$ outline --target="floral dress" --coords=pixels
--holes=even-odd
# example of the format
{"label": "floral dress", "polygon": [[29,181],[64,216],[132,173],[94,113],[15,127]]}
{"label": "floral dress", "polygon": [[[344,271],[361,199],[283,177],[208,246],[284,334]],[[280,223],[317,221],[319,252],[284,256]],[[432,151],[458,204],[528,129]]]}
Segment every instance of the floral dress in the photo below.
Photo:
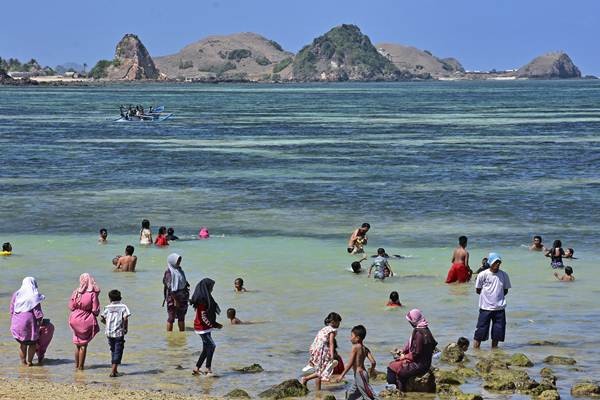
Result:
{"label": "floral dress", "polygon": [[329,346],[329,335],[338,331],[330,326],[326,326],[320,330],[316,336],[309,350],[310,354],[310,359],[309,364],[314,367],[316,372],[322,380],[329,380],[333,372],[332,363],[333,360],[330,353]]}

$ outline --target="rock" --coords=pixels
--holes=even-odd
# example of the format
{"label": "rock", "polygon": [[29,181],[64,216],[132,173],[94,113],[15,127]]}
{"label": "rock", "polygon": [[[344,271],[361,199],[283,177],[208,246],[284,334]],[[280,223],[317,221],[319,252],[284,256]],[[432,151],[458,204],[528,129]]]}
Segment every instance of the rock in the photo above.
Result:
{"label": "rock", "polygon": [[405,391],[407,392],[436,393],[436,378],[432,370],[420,377],[414,377],[409,379],[406,386]]}
{"label": "rock", "polygon": [[557,356],[552,355],[547,357],[544,360],[545,363],[555,365],[574,365],[576,364],[576,360],[572,358],[569,357]]}
{"label": "rock", "polygon": [[552,389],[550,390],[546,390],[541,393],[537,398],[541,400],[560,400],[560,396],[557,390],[556,389]]}
{"label": "rock", "polygon": [[159,79],[159,72],[145,47],[137,36],[133,34],[126,34],[116,46],[115,57],[111,64],[107,69],[107,78],[113,80],[130,80]]}
{"label": "rock", "polygon": [[556,346],[559,344],[556,342],[545,340],[532,340],[528,342],[529,345],[536,346]]}
{"label": "rock", "polygon": [[576,67],[568,55],[563,52],[552,52],[537,57],[529,63],[518,69],[516,76],[519,78],[542,79],[554,79],[581,78],[581,71]]}
{"label": "rock", "polygon": [[226,398],[250,398],[250,395],[245,391],[241,389],[234,389],[225,395]]}
{"label": "rock", "polygon": [[596,397],[600,396],[600,385],[590,382],[580,382],[573,385],[570,392],[572,396],[579,397]]}
{"label": "rock", "polygon": [[375,372],[370,375],[370,381],[375,382],[387,382],[387,375],[385,372],[377,371],[373,371]]}
{"label": "rock", "polygon": [[0,85],[12,85],[16,86],[37,85],[40,83],[27,77],[22,78],[18,79],[13,78],[4,70],[0,67]]}
{"label": "rock", "polygon": [[405,45],[390,43],[379,43],[376,46],[378,52],[393,62],[396,67],[401,71],[407,72],[414,75],[419,78],[426,79],[430,77],[434,78],[454,76],[458,72],[465,72],[462,66],[455,58],[441,59],[435,56],[428,51]]}
{"label": "rock", "polygon": [[257,395],[262,398],[281,399],[291,397],[302,397],[308,394],[309,391],[307,387],[303,385],[296,379],[290,379],[292,380],[287,380],[264,391]]}
{"label": "rock", "polygon": [[479,360],[476,364],[476,369],[482,373],[489,373],[495,370],[504,370],[508,369],[508,364],[504,361],[498,359],[490,358],[484,358]]}
{"label": "rock", "polygon": [[264,371],[264,370],[260,364],[255,363],[249,366],[244,367],[240,368],[234,368],[233,370],[240,373],[250,374],[253,373],[260,373]]}
{"label": "rock", "polygon": [[511,366],[526,367],[531,367],[534,365],[533,363],[525,354],[521,353],[517,353],[513,354],[509,362]]}
{"label": "rock", "polygon": [[327,394],[320,399],[322,400],[336,400],[336,399],[335,395],[331,394]]}
{"label": "rock", "polygon": [[478,373],[474,369],[466,367],[460,367],[456,369],[455,368],[454,372],[463,379],[470,378],[478,376]]}
{"label": "rock", "polygon": [[397,399],[401,399],[405,395],[397,389],[385,389],[381,391],[380,391],[378,395],[379,398],[386,399],[393,399],[391,400]]}
{"label": "rock", "polygon": [[484,377],[484,383],[483,387],[488,390],[497,391],[529,391],[540,385],[535,380],[531,379],[525,371],[519,370],[494,370],[485,376]]}
{"label": "rock", "polygon": [[441,384],[454,385],[461,385],[464,381],[461,376],[456,373],[456,371],[438,370],[435,375],[437,385]]}
{"label": "rock", "polygon": [[445,347],[442,352],[441,360],[448,363],[458,363],[463,361],[465,357],[464,351],[455,343],[451,343]]}
{"label": "rock", "polygon": [[458,393],[455,395],[455,399],[458,400],[483,400],[483,398],[480,394],[464,393]]}
{"label": "rock", "polygon": [[312,43],[302,48],[294,58],[292,66],[292,80],[303,82],[316,81],[392,81],[414,78],[414,75],[406,71],[401,71],[386,57],[379,53],[368,37],[362,33],[357,26],[343,24],[332,29],[323,35],[314,39]]}
{"label": "rock", "polygon": [[557,379],[552,369],[545,367],[543,368],[542,368],[540,372],[540,376],[542,377],[542,383],[547,383],[552,385],[556,385],[556,379]]}

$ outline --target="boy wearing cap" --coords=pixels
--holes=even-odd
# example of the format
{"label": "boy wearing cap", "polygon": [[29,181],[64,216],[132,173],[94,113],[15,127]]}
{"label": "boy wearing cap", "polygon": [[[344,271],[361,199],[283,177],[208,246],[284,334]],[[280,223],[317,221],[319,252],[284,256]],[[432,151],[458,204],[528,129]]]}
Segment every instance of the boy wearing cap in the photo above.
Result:
{"label": "boy wearing cap", "polygon": [[506,301],[505,297],[511,287],[509,276],[505,272],[500,270],[501,256],[496,253],[490,253],[488,257],[488,261],[490,268],[478,274],[476,281],[476,291],[479,296],[479,315],[476,330],[474,336],[474,348],[479,348],[482,341],[488,341],[491,322],[492,348],[496,348],[499,342],[503,342],[505,338],[506,319],[505,314]]}

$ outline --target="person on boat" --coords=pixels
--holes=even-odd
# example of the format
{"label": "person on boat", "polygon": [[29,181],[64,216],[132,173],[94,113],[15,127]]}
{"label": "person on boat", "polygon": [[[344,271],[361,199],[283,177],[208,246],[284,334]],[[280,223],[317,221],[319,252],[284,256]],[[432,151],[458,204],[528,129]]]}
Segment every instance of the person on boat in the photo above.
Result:
{"label": "person on boat", "polygon": [[428,322],[419,309],[412,309],[405,317],[413,328],[411,335],[408,340],[403,349],[398,349],[394,350],[394,360],[388,365],[387,372],[387,384],[394,384],[401,392],[405,391],[408,380],[412,377],[418,377],[423,375],[429,371],[434,353],[437,343],[428,327]]}

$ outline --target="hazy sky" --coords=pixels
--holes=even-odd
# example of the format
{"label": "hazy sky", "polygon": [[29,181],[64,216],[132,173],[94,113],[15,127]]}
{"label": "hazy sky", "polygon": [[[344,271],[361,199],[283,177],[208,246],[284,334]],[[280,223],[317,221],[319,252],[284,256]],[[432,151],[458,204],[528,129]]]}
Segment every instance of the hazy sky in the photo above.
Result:
{"label": "hazy sky", "polygon": [[376,43],[385,41],[405,44],[428,50],[441,57],[455,56],[469,70],[507,69],[521,66],[537,55],[554,50],[565,50],[585,74],[600,75],[600,0],[469,0],[424,0],[416,1],[394,0],[299,0],[178,0],[86,1],[54,0],[50,1],[32,0],[29,7],[17,7],[0,15],[0,58],[16,57],[23,60],[35,58],[42,64],[52,66],[69,61],[92,65],[99,59],[112,59],[117,41],[126,33],[137,33],[153,56],[175,53],[184,46],[208,35],[252,31],[277,41],[286,49],[294,52],[334,26],[343,23],[354,23]]}

